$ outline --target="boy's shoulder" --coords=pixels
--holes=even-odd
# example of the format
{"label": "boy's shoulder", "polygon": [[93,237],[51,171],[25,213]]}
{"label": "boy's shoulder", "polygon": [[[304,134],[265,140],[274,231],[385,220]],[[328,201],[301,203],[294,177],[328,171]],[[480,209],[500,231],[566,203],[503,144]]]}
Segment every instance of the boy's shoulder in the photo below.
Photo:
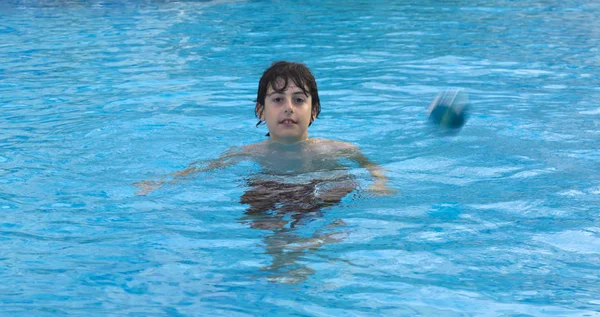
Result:
{"label": "boy's shoulder", "polygon": [[351,143],[342,141],[327,139],[311,139],[312,143],[312,153],[323,155],[327,156],[333,159],[335,159],[343,157],[350,158],[360,154],[360,150],[359,147]]}
{"label": "boy's shoulder", "polygon": [[263,152],[264,152],[268,144],[268,140],[266,141],[258,142],[245,145],[232,147],[226,152],[230,156],[254,156]]}
{"label": "boy's shoulder", "polygon": [[311,141],[316,145],[322,146],[332,150],[357,150],[358,148],[357,146],[351,143],[342,141],[328,139],[316,138],[312,138]]}

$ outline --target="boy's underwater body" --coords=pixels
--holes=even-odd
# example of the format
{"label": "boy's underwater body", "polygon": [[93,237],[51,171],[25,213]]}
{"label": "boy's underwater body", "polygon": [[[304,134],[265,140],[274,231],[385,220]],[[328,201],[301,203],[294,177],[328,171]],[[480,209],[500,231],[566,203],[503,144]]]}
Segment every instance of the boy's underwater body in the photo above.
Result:
{"label": "boy's underwater body", "polygon": [[[135,185],[141,188],[136,194],[145,195],[167,182],[176,182],[194,174],[224,168],[245,161],[257,162],[262,172],[246,177],[247,188],[239,201],[247,206],[246,215],[239,221],[250,224],[252,228],[274,230],[274,235],[265,238],[267,251],[273,258],[273,263],[267,270],[278,272],[285,268],[292,268],[287,277],[296,282],[304,279],[311,270],[304,267],[293,269],[299,265],[295,262],[303,251],[315,249],[324,244],[339,241],[338,233],[323,233],[319,231],[309,238],[298,237],[293,230],[304,219],[313,219],[319,217],[322,209],[339,203],[346,196],[357,189],[358,183],[349,170],[353,162],[368,170],[375,181],[368,190],[376,194],[386,195],[394,192],[386,186],[387,179],[380,167],[367,159],[355,145],[345,142],[308,137],[308,128],[320,113],[320,104],[316,82],[310,70],[302,64],[283,62],[276,62],[264,72],[260,80],[254,114],[260,119],[257,126],[265,122],[269,131],[269,140],[231,149],[202,167],[194,164],[184,170],[173,173],[168,180],[139,182]],[[327,228],[343,224],[340,220],[335,222]]]}

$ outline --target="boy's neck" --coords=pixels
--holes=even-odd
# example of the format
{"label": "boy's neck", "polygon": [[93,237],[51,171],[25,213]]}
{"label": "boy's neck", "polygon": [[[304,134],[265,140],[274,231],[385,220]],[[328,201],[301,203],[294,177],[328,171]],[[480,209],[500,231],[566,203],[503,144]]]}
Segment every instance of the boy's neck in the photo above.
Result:
{"label": "boy's neck", "polygon": [[306,136],[299,139],[295,138],[285,139],[287,138],[278,138],[270,137],[269,142],[273,143],[277,143],[285,145],[290,145],[299,144],[308,140],[309,140],[308,136],[306,134]]}
{"label": "boy's neck", "polygon": [[299,150],[301,149],[308,144],[309,139],[307,138],[305,139],[288,142],[283,142],[279,140],[275,140],[271,139],[268,142],[270,147],[274,149],[285,150]]}

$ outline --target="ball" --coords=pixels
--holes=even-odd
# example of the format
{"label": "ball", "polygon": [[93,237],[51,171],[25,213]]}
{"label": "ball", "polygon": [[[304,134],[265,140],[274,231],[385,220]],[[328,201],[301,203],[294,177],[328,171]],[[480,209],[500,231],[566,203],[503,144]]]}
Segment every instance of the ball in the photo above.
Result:
{"label": "ball", "polygon": [[468,97],[466,93],[459,89],[449,89],[438,94],[431,103],[427,111],[429,121],[440,128],[447,130],[457,130],[463,127],[468,117],[468,106],[467,108]]}

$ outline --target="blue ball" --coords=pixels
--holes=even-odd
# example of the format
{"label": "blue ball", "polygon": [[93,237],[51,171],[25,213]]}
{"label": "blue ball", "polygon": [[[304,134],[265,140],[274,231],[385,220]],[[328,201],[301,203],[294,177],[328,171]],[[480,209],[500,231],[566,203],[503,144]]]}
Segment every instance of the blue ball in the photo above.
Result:
{"label": "blue ball", "polygon": [[428,114],[428,118],[430,122],[442,129],[447,129],[456,130],[462,128],[468,117],[468,109],[467,104],[468,98],[466,94],[459,89],[450,89],[438,94],[434,99],[427,110]]}

